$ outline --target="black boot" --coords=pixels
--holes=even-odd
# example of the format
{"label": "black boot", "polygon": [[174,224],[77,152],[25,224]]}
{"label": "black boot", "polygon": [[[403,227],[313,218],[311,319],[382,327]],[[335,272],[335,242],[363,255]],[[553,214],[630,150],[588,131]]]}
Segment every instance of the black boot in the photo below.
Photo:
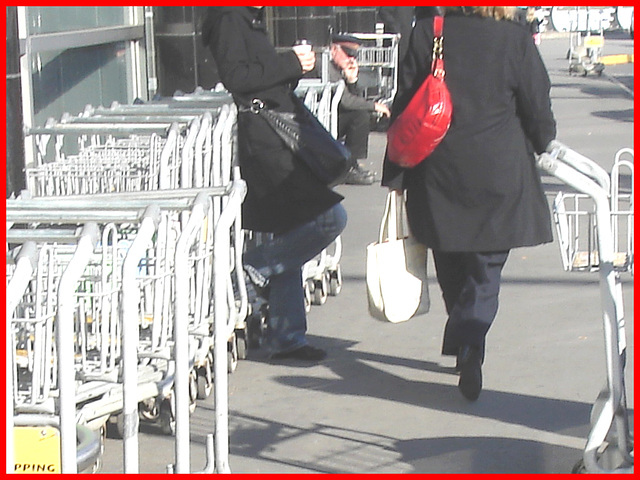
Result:
{"label": "black boot", "polygon": [[482,388],[482,372],[481,368],[482,362],[482,354],[478,348],[470,346],[462,346],[459,351],[456,366],[460,373],[460,377],[458,386],[463,396],[469,400],[474,401],[478,399]]}

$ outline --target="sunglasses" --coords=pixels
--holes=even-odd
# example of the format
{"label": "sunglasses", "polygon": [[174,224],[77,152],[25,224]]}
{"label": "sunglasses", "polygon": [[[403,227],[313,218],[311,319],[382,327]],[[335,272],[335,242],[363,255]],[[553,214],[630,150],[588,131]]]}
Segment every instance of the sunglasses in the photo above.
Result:
{"label": "sunglasses", "polygon": [[352,58],[357,58],[358,52],[358,50],[356,49],[350,48],[345,46],[339,45],[339,46],[344,53],[348,56]]}

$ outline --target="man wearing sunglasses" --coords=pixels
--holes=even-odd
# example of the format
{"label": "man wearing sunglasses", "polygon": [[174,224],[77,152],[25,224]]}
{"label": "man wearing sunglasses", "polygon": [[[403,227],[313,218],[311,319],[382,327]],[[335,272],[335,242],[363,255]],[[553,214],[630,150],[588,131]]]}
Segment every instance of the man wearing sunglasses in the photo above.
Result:
{"label": "man wearing sunglasses", "polygon": [[358,84],[359,69],[357,59],[358,49],[363,42],[356,37],[344,34],[333,34],[331,40],[330,51],[331,55],[330,74],[330,81],[336,82],[343,78],[347,87],[344,92],[338,109],[338,137],[343,138],[353,157],[357,160],[356,165],[349,173],[345,183],[355,185],[371,185],[375,180],[375,174],[363,168],[359,161],[368,158],[368,139],[370,131],[370,112],[377,112],[386,117],[390,117],[390,111],[388,107],[381,103],[366,99],[363,94],[363,90]]}

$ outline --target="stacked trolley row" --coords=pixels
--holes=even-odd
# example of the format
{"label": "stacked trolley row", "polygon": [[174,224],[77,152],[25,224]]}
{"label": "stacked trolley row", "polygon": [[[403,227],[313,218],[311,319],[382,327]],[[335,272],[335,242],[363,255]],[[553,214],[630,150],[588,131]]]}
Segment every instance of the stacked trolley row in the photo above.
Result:
{"label": "stacked trolley row", "polygon": [[88,109],[79,117],[67,117],[29,132],[37,151],[35,162],[26,172],[33,197],[7,201],[7,247],[36,252],[31,274],[8,278],[8,285],[16,285],[14,300],[8,307],[10,354],[6,371],[16,410],[7,409],[7,442],[13,446],[13,420],[30,414],[32,423],[55,417],[60,431],[61,468],[64,473],[77,471],[76,422],[99,431],[110,419],[123,437],[124,472],[137,472],[137,428],[139,418],[159,421],[163,429],[176,435],[176,472],[189,472],[189,414],[195,406],[195,399],[216,391],[215,470],[228,471],[227,374],[229,358],[237,354],[234,337],[238,326],[243,327],[248,303],[239,261],[242,248],[240,209],[245,187],[232,166],[232,133],[236,113],[228,96],[222,94],[205,104],[171,102],[104,109]]}
{"label": "stacked trolley row", "polygon": [[[303,268],[303,277],[306,308],[308,312],[312,305],[321,305],[325,303],[329,295],[333,296],[338,295],[342,287],[342,275],[339,263],[343,246],[339,235],[334,242],[318,256],[305,264]],[[304,99],[305,104],[331,134],[337,138],[338,134],[338,108],[343,92],[346,87],[343,80],[336,83],[325,83],[313,81],[301,80],[295,93]]]}
{"label": "stacked trolley row", "polygon": [[[554,141],[548,146],[548,152],[540,156],[538,164],[542,170],[560,179],[575,189],[579,193],[559,193],[554,202],[554,214],[564,267],[568,271],[599,271],[607,380],[592,408],[591,427],[582,459],[574,469],[574,473],[633,473],[633,436],[630,430],[625,389],[626,342],[624,314],[620,276],[624,271],[633,274],[633,149],[623,149],[617,153],[611,175],[589,159]],[[622,193],[620,182],[623,168],[628,171],[631,183],[627,192]],[[631,161],[621,158],[631,155]]]}

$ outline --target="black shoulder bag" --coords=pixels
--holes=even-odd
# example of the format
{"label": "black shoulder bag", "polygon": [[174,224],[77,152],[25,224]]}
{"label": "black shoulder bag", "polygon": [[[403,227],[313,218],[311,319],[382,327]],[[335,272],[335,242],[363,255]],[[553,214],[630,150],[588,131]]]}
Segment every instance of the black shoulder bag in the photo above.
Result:
{"label": "black shoulder bag", "polygon": [[331,135],[307,107],[301,99],[292,93],[295,109],[294,113],[276,111],[268,109],[262,100],[255,98],[251,101],[250,107],[246,110],[263,117],[274,131],[294,154],[306,164],[317,178],[325,184],[331,187],[343,183],[349,171],[354,164],[349,149]]}

